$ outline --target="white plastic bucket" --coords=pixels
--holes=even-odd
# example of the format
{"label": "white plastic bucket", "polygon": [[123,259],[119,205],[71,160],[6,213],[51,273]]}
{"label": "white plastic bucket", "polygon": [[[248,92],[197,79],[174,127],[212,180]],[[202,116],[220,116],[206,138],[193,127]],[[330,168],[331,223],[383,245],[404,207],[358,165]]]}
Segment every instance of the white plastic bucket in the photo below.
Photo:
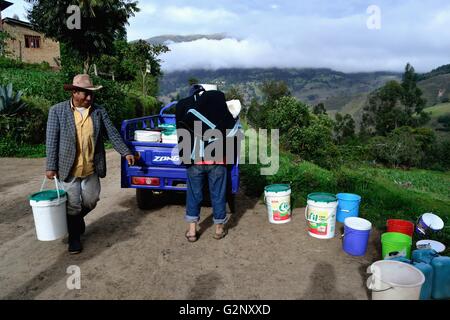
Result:
{"label": "white plastic bucket", "polygon": [[218,90],[218,86],[213,84],[199,84],[206,90],[204,91]]}
{"label": "white plastic bucket", "polygon": [[[48,201],[46,200],[42,200],[38,201],[30,199],[30,204],[32,207],[33,215],[37,237],[38,240],[43,241],[52,241],[61,238],[67,234],[66,202],[67,200],[65,193],[61,194],[59,186],[56,177],[55,178],[56,191],[58,196],[56,199]],[[40,192],[42,192],[45,182],[45,177]]]}
{"label": "white plastic bucket", "polygon": [[425,276],[420,270],[409,264],[403,262],[391,260],[382,260],[374,263],[368,267],[367,272],[372,274],[367,280],[366,284],[368,289],[372,290],[372,300],[419,300],[422,286],[425,281]]}
{"label": "white plastic bucket", "polygon": [[279,184],[267,186],[265,188],[265,202],[267,207],[268,213],[269,222],[273,224],[282,224],[287,223],[291,221],[291,207],[290,202],[291,190],[289,185]]}
{"label": "white plastic bucket", "polygon": [[134,135],[135,141],[144,142],[160,142],[161,140],[161,132],[159,131],[138,130],[137,130],[134,133]]}
{"label": "white plastic bucket", "polygon": [[314,238],[323,239],[330,239],[335,236],[336,214],[338,203],[337,199],[334,195],[325,193],[313,193],[308,195],[307,205],[305,211],[305,216],[308,226],[308,234]]}

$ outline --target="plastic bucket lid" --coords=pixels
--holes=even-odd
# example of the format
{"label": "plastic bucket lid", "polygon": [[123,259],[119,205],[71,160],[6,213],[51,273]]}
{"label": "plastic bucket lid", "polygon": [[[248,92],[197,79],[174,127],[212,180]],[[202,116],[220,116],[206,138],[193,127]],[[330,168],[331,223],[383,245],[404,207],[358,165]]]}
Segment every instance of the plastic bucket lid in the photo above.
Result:
{"label": "plastic bucket lid", "polygon": [[336,196],[334,194],[328,193],[316,192],[318,193],[312,193],[307,196],[307,199],[310,200],[317,202],[326,202],[324,203],[336,202],[337,200]]}
{"label": "plastic bucket lid", "polygon": [[349,201],[361,201],[361,196],[357,195],[358,194],[344,193],[338,193],[336,196],[338,200]]}
{"label": "plastic bucket lid", "polygon": [[356,217],[349,217],[345,219],[345,226],[354,230],[360,231],[364,231],[371,230],[372,226],[371,222],[365,219],[360,218]]}
{"label": "plastic bucket lid", "polygon": [[444,223],[442,219],[438,216],[432,213],[426,213],[422,215],[420,219],[426,224],[426,226],[435,231],[437,231],[443,229],[444,225]]}
{"label": "plastic bucket lid", "polygon": [[419,249],[423,249],[424,248],[428,249],[430,248],[437,252],[438,253],[445,251],[445,245],[440,242],[426,239],[427,240],[421,240],[416,243],[416,247]]}
{"label": "plastic bucket lid", "polygon": [[171,136],[169,135],[176,135],[177,133],[175,128],[171,129],[171,128],[169,129],[165,129],[162,133],[163,136],[167,135]]}
{"label": "plastic bucket lid", "polygon": [[267,186],[264,188],[265,192],[276,192],[274,193],[281,192],[286,192],[290,191],[291,188],[290,187],[288,184],[275,184]]}
{"label": "plastic bucket lid", "polygon": [[[43,201],[52,201],[56,199],[58,199],[58,194],[57,190],[45,190],[37,192],[29,196],[29,200],[36,201],[36,202]],[[66,193],[64,190],[59,190],[59,196],[60,198],[65,197]]]}

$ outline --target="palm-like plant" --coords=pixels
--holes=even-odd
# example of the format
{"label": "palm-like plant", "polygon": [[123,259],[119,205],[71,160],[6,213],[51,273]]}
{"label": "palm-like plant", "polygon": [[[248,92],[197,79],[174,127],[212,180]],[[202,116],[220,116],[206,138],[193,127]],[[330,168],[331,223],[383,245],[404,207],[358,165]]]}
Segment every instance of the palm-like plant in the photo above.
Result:
{"label": "palm-like plant", "polygon": [[14,115],[26,107],[26,104],[21,101],[22,91],[18,91],[14,95],[12,83],[7,84],[9,85],[4,86],[0,85],[0,114],[8,116]]}

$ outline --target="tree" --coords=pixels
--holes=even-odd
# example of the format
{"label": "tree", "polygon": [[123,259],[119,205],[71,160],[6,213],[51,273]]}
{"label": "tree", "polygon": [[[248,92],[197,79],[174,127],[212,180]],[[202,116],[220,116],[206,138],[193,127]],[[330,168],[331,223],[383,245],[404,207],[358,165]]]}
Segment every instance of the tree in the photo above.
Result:
{"label": "tree", "polygon": [[325,107],[323,103],[320,103],[315,106],[314,105],[313,112],[313,113],[317,115],[322,114],[328,115],[327,114],[327,112]]}
{"label": "tree", "polygon": [[422,97],[422,92],[417,86],[417,76],[410,64],[407,64],[403,77],[402,84],[395,81],[390,81],[382,87],[371,94],[366,105],[363,109],[363,113],[361,127],[361,134],[376,134],[385,136],[397,128],[405,126],[417,127],[425,123],[429,120],[429,115],[424,112],[425,101]]}
{"label": "tree", "polygon": [[10,53],[7,51],[6,50],[6,41],[14,38],[10,35],[10,34],[3,30],[0,30],[0,57],[2,56],[6,56]]}
{"label": "tree", "polygon": [[192,77],[188,79],[188,83],[189,87],[190,87],[195,84],[199,84],[199,80],[197,78],[193,77]]}
{"label": "tree", "polygon": [[443,115],[438,118],[438,123],[440,123],[441,124],[443,128],[439,130],[446,131],[450,131],[450,114],[445,114],[447,115]]}
{"label": "tree", "polygon": [[[396,81],[390,81],[374,93],[369,96],[368,104],[364,107],[361,128],[361,132],[367,132],[370,134],[374,133],[381,135],[385,135],[401,125],[403,116],[400,104],[400,100],[402,96],[402,86]],[[375,131],[374,132],[369,128],[374,127]]]}
{"label": "tree", "polygon": [[342,144],[355,137],[355,122],[353,118],[349,113],[344,116],[341,115],[343,114],[337,113],[335,117],[334,129],[335,137],[337,143]]}
{"label": "tree", "polygon": [[[160,61],[157,57],[162,53],[164,53],[169,50],[167,46],[163,45],[152,45],[147,42],[143,40],[140,40],[129,45],[129,49],[126,55],[126,59],[127,59],[131,62],[135,69],[137,74],[137,78],[142,86],[142,93],[145,97],[148,93],[148,88],[152,85],[152,81],[155,86],[155,78],[161,76]],[[147,77],[152,74],[153,79]],[[157,92],[152,92],[155,94]]]}
{"label": "tree", "polygon": [[292,96],[287,85],[284,81],[266,81],[262,85],[258,86],[262,93],[263,99],[263,103],[259,103],[256,99],[252,99],[251,103],[246,115],[251,124],[256,127],[263,128],[268,128],[269,125],[268,120],[268,112],[273,109],[276,108],[275,103],[282,98]]}
{"label": "tree", "polygon": [[[82,60],[84,72],[88,72],[94,58],[98,57],[102,54],[110,54],[113,49],[114,40],[121,38],[126,32],[125,28],[128,23],[129,18],[139,11],[136,1],[126,0],[79,0],[75,2],[74,0],[62,0],[58,1],[50,0],[36,0],[32,2],[32,7],[28,10],[27,17],[36,29],[42,32],[48,37],[64,43],[79,56]],[[80,23],[79,27],[69,25],[68,21],[73,15],[76,21],[76,11],[72,14],[67,13],[68,7],[78,3],[80,11]]]}
{"label": "tree", "polygon": [[291,93],[287,85],[284,81],[265,81],[260,87],[261,92],[262,90],[263,98],[266,104],[271,104],[275,102],[277,100],[283,97],[287,96],[291,96]]}
{"label": "tree", "polygon": [[[417,86],[418,76],[415,72],[414,68],[408,63],[406,66],[401,85],[403,89],[403,92],[401,101],[404,107],[405,105],[406,120],[405,118],[406,125],[417,126],[426,123],[429,119],[423,111],[426,104],[426,100],[422,97],[422,93],[421,89]],[[413,118],[414,113],[420,117],[418,118]]]}
{"label": "tree", "polygon": [[304,159],[313,162],[323,167],[330,168],[336,165],[338,158],[338,151],[332,139],[332,134],[333,122],[328,116],[322,115],[315,115],[311,113],[307,105],[299,101],[294,97],[283,97],[275,101],[273,109],[267,110],[267,120],[268,128],[273,129],[279,129],[280,137],[280,141],[283,147],[291,151],[292,153],[300,155]]}

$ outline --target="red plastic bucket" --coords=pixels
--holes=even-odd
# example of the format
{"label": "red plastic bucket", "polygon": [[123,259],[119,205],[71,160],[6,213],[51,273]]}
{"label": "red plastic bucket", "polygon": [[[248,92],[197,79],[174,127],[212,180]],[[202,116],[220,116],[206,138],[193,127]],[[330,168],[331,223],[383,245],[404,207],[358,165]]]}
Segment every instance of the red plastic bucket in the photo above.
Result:
{"label": "red plastic bucket", "polygon": [[414,230],[414,223],[413,223],[409,221],[396,219],[391,219],[387,220],[387,232],[396,232],[405,234],[411,237],[413,236]]}

